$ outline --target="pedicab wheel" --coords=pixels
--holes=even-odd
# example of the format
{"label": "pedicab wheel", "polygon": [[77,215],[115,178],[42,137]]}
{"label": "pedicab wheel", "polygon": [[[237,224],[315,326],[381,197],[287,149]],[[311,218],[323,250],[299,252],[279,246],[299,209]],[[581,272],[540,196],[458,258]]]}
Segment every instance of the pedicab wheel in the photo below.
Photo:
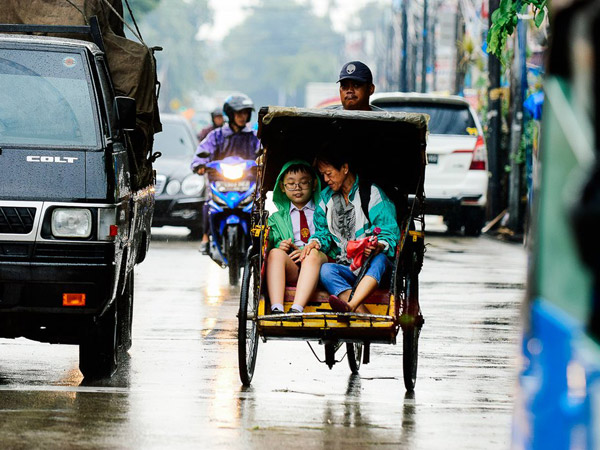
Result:
{"label": "pedicab wheel", "polygon": [[404,384],[407,391],[413,391],[416,383],[418,360],[418,341],[421,329],[422,322],[422,318],[418,309],[418,273],[411,271],[406,280],[406,298],[408,302],[408,307],[406,310],[410,319],[410,323],[406,323],[402,326],[403,334],[403,372]]}
{"label": "pedicab wheel", "polygon": [[238,315],[238,357],[240,380],[244,386],[249,386],[252,379],[255,367],[259,340],[257,323],[255,319],[258,314],[258,306],[260,294],[260,274],[258,266],[258,255],[251,258],[245,265],[242,284],[239,310]]}
{"label": "pedicab wheel", "polygon": [[416,384],[418,359],[418,341],[420,333],[420,328],[417,326],[411,326],[404,330],[403,331],[403,370],[404,384],[407,391],[413,391]]}
{"label": "pedicab wheel", "polygon": [[353,374],[358,374],[361,363],[363,350],[363,343],[357,343],[350,342],[346,343],[347,351],[347,356],[350,369]]}

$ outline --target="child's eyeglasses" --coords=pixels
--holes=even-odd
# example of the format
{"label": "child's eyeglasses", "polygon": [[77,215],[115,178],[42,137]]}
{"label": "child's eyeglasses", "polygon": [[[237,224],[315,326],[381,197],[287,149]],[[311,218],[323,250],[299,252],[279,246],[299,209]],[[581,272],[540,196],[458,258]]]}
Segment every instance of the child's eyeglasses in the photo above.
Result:
{"label": "child's eyeglasses", "polygon": [[299,188],[303,190],[306,189],[310,186],[311,182],[305,180],[298,183],[288,183],[284,184],[284,186],[287,190],[291,191],[298,190]]}

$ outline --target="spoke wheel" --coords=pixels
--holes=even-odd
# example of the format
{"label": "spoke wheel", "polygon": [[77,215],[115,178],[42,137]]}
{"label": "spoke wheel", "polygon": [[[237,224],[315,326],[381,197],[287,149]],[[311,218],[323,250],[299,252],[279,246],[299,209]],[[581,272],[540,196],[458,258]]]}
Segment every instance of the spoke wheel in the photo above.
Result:
{"label": "spoke wheel", "polygon": [[418,360],[418,341],[420,333],[420,327],[416,326],[411,326],[403,330],[403,372],[404,384],[407,391],[413,391],[416,384]]}
{"label": "spoke wheel", "polygon": [[418,341],[421,329],[421,320],[418,300],[419,296],[418,283],[418,273],[412,268],[407,276],[406,283],[406,292],[407,306],[404,311],[413,320],[402,327],[403,331],[403,375],[405,387],[408,391],[413,391],[416,383],[418,360]]}
{"label": "spoke wheel", "polygon": [[350,369],[353,374],[358,374],[360,367],[362,359],[363,349],[363,343],[355,343],[349,342],[346,343],[347,351],[347,356]]}
{"label": "spoke wheel", "polygon": [[253,256],[248,263],[245,265],[241,291],[240,304],[238,315],[238,356],[239,372],[241,381],[244,386],[249,386],[253,377],[256,361],[259,340],[257,323],[255,319],[258,314],[258,306],[260,295],[260,274],[258,266],[258,256]]}

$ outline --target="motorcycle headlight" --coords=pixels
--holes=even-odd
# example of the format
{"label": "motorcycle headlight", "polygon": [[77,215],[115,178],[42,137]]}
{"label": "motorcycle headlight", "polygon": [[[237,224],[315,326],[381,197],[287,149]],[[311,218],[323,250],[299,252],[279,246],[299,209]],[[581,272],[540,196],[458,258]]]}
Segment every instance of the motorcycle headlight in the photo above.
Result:
{"label": "motorcycle headlight", "polygon": [[51,229],[53,236],[57,237],[76,238],[86,238],[91,235],[92,227],[92,215],[91,211],[87,209],[71,208],[57,208],[52,212]]}
{"label": "motorcycle headlight", "polygon": [[166,193],[169,195],[176,195],[179,191],[181,187],[181,183],[177,180],[172,180],[167,184],[166,189]]}
{"label": "motorcycle headlight", "polygon": [[201,193],[205,185],[205,178],[194,174],[186,177],[183,181],[181,185],[181,190],[183,194],[191,196],[198,195]]}
{"label": "motorcycle headlight", "polygon": [[226,179],[235,180],[242,178],[246,165],[245,163],[240,163],[238,164],[221,164],[221,168],[223,175]]}

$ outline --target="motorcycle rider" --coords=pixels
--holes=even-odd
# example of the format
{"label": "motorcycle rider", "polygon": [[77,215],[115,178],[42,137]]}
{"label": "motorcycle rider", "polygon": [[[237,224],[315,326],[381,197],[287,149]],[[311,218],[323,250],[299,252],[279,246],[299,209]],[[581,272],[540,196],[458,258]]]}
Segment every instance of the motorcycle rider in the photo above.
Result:
{"label": "motorcycle rider", "polygon": [[[230,156],[238,156],[244,159],[255,159],[260,143],[254,130],[248,125],[254,106],[253,102],[246,94],[234,94],[226,99],[223,106],[223,111],[228,118],[227,124],[210,132],[199,145],[191,165],[191,170],[200,175],[205,174],[205,164],[211,161],[223,159]],[[203,212],[204,233],[200,245],[200,251],[204,254],[208,254],[209,245],[208,230],[208,206],[206,203]]]}
{"label": "motorcycle rider", "polygon": [[198,139],[200,143],[211,131],[212,131],[223,126],[224,120],[222,109],[218,107],[211,112],[211,120],[212,124],[208,126],[203,128],[198,135]]}

